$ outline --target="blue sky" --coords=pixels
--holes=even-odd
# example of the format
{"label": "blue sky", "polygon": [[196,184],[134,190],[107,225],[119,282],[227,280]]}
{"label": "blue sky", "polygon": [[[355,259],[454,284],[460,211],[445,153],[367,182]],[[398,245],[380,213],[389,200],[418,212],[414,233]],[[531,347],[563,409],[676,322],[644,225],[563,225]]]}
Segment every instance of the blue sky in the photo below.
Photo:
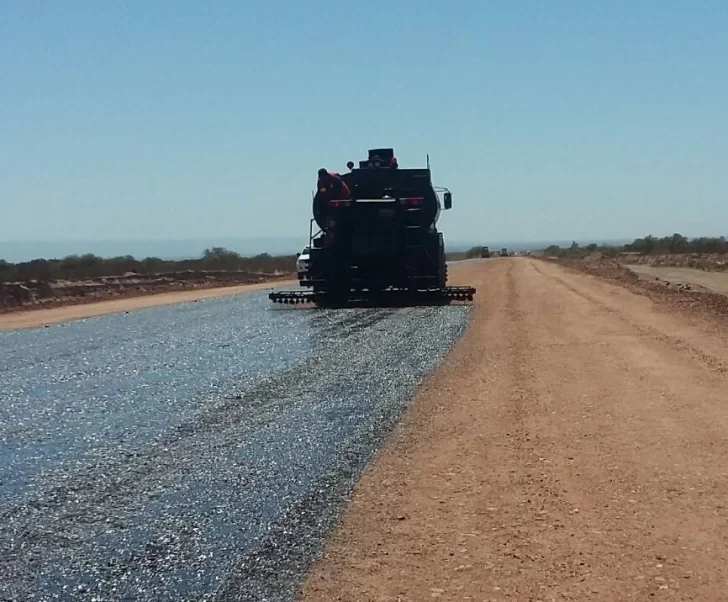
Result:
{"label": "blue sky", "polygon": [[454,208],[439,221],[447,240],[488,240],[610,239],[680,231],[690,236],[728,234],[728,2],[657,1],[453,2],[274,1],[217,0],[213,2],[119,0],[115,2],[8,0],[0,6],[0,240],[156,239],[307,236],[311,194],[319,166],[345,171],[345,161],[363,159],[368,147],[393,146],[402,166],[420,166],[429,152],[436,184],[453,190]]}

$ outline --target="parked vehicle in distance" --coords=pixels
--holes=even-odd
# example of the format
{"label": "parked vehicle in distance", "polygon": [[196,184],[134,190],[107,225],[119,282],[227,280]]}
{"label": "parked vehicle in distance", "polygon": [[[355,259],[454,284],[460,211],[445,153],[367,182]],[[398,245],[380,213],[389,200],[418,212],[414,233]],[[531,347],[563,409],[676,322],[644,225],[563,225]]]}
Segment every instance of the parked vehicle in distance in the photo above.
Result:
{"label": "parked vehicle in distance", "polygon": [[310,259],[310,246],[305,246],[301,253],[298,254],[296,264],[298,280],[301,286],[308,286]]}

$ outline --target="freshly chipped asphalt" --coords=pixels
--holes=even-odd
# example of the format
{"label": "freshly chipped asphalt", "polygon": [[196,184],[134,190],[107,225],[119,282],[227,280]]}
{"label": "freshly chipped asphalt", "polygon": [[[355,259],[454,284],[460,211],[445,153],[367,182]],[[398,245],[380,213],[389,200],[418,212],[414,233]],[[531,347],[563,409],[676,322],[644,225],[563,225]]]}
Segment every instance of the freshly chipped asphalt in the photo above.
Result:
{"label": "freshly chipped asphalt", "polygon": [[470,308],[455,306],[435,308],[316,310],[271,305],[264,292],[87,320],[41,329],[0,333],[0,600],[164,601],[169,600],[294,601],[303,576],[346,502],[355,482],[406,407],[418,384],[441,360],[465,329]]}

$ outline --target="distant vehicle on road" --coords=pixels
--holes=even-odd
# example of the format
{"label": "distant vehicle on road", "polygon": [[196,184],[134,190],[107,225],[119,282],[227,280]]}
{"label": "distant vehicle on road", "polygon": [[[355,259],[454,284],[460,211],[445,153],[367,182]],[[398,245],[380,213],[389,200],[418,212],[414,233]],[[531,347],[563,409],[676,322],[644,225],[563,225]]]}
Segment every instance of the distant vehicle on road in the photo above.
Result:
{"label": "distant vehicle on road", "polygon": [[482,258],[490,258],[491,256],[488,246],[484,246],[483,248],[482,246],[481,257]]}
{"label": "distant vehicle on road", "polygon": [[509,255],[507,248],[502,248],[500,252],[500,256],[503,257],[508,257]]}

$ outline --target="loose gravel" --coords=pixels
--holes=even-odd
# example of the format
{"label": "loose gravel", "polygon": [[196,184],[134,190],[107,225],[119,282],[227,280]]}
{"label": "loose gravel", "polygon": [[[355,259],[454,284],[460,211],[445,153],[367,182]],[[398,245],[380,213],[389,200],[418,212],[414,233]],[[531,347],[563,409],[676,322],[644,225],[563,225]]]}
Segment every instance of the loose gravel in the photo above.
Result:
{"label": "loose gravel", "polygon": [[422,378],[436,366],[465,328],[470,308],[456,307],[322,311],[272,307],[263,293],[147,310],[35,330],[0,333],[0,600],[221,600],[294,600],[302,574],[315,558],[358,477],[401,414]]}

